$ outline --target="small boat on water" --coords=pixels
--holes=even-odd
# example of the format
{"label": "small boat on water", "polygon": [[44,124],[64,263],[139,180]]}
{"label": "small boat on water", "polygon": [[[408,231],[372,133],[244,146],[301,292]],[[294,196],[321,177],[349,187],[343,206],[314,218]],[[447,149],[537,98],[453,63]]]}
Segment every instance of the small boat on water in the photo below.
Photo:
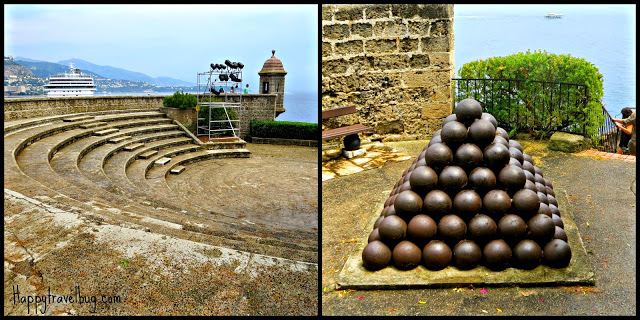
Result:
{"label": "small boat on water", "polygon": [[548,18],[560,18],[564,15],[563,14],[553,13],[549,13],[543,17]]}

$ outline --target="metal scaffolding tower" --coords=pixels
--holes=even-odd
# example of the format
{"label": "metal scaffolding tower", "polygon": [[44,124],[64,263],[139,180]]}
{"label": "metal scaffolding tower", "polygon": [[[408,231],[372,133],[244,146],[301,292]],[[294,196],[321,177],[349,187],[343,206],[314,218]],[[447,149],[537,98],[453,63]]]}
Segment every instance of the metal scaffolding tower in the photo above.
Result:
{"label": "metal scaffolding tower", "polygon": [[[233,63],[226,59],[225,64],[210,64],[211,68],[206,72],[198,73],[198,114],[196,136],[208,136],[208,140],[224,139],[230,136],[223,136],[225,132],[232,132],[234,138],[238,138],[239,125],[240,119],[232,119],[229,113],[230,110],[234,110],[235,114],[238,115],[237,109],[241,108],[242,100],[242,71],[243,65],[240,63]],[[219,109],[224,110],[225,117],[222,119],[212,119],[212,110]],[[232,102],[228,94],[232,87],[238,90],[234,93],[239,93],[238,102]],[[201,116],[200,108],[207,107],[208,111],[206,115]],[[223,92],[219,89],[223,87]]]}

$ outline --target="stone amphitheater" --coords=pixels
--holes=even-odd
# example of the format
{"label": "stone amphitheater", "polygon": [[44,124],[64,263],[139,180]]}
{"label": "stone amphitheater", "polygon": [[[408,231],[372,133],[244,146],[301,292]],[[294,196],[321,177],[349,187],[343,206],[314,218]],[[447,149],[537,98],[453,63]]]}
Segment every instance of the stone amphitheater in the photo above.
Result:
{"label": "stone amphitheater", "polygon": [[[203,143],[176,121],[155,109],[146,108],[76,113],[4,121],[4,239],[5,315],[42,314],[97,314],[101,315],[134,314],[255,315],[317,315],[318,284],[317,149],[291,146],[282,147],[255,145],[250,155],[245,142]],[[64,296],[76,294],[96,298],[96,303],[67,303],[54,300],[40,305],[21,302],[20,297],[49,295]]]}

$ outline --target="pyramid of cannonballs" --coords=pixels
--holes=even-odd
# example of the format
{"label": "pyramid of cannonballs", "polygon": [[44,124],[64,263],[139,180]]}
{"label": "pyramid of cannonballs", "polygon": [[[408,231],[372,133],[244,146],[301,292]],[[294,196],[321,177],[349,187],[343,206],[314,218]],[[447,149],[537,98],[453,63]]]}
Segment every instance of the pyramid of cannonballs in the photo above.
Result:
{"label": "pyramid of cannonballs", "polygon": [[510,140],[506,131],[498,126],[494,116],[483,112],[479,103],[471,98],[458,103],[454,113],[444,119],[442,129],[437,131],[429,143],[397,182],[387,200],[362,253],[364,268],[373,271],[392,265],[401,270],[413,269],[420,264],[431,270],[439,270],[451,265],[463,270],[469,270],[481,265],[493,270],[502,270],[508,267],[532,269],[541,263],[556,268],[566,267],[572,258],[552,185],[517,141]]}

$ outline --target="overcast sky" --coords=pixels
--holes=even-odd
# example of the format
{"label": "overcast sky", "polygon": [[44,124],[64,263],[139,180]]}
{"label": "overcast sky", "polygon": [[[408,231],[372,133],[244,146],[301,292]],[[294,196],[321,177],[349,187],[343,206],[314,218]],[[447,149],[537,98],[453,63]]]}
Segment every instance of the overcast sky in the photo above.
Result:
{"label": "overcast sky", "polygon": [[318,5],[4,5],[4,54],[54,62],[74,58],[82,59],[98,65],[106,65],[143,73],[153,77],[166,76],[195,83],[197,79],[197,73],[208,71],[210,63],[223,63],[227,59],[244,64],[244,82],[254,87],[258,85],[258,73],[266,60],[271,57],[271,50],[276,49],[276,57],[282,61],[286,72],[286,89],[290,92],[317,92],[318,79]]}

